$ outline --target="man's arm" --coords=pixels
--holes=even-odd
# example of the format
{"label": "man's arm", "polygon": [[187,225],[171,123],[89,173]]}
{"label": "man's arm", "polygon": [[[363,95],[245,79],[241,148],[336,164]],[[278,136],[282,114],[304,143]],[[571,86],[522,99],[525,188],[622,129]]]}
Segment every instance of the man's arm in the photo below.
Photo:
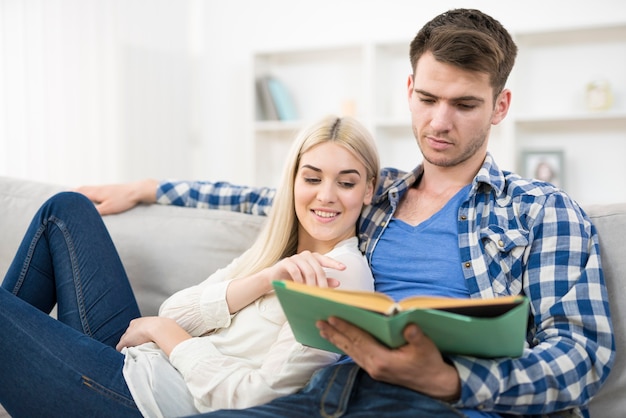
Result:
{"label": "man's arm", "polygon": [[178,181],[174,182],[146,179],[141,181],[117,184],[78,187],[76,191],[85,195],[96,204],[97,209],[101,215],[120,213],[130,209],[139,204],[150,204],[154,203],[233,211],[264,216],[269,212],[276,190],[267,187],[257,188],[233,185],[223,182]]}
{"label": "man's arm", "polygon": [[156,193],[158,181],[150,179],[146,179],[139,181],[119,184],[115,184],[91,186],[84,186],[78,187],[75,191],[83,194],[96,204],[96,208],[101,215],[120,213],[130,209],[140,204],[150,204],[156,202]]}
{"label": "man's arm", "polygon": [[175,181],[171,182],[165,181],[159,183],[156,189],[156,202],[160,204],[169,204],[181,206],[224,210],[266,216],[272,204],[275,194],[275,190],[267,187],[252,187],[233,185],[227,182]]}
{"label": "man's arm", "polygon": [[[321,334],[343,350],[375,379],[404,386],[443,400],[455,400],[456,407],[529,415],[538,415],[585,406],[607,378],[615,355],[615,346],[600,259],[598,237],[592,224],[572,201],[557,192],[541,202],[540,214],[534,219],[526,219],[530,224],[530,242],[525,246],[520,242],[518,249],[526,250],[527,256],[520,254],[519,259],[525,261],[522,274],[523,293],[530,299],[532,318],[529,331],[529,346],[519,358],[485,359],[455,355],[444,358],[426,336],[407,327],[405,337],[409,343],[399,349],[391,350],[381,345],[367,333],[340,320],[319,324]],[[449,384],[450,392],[442,390]]]}

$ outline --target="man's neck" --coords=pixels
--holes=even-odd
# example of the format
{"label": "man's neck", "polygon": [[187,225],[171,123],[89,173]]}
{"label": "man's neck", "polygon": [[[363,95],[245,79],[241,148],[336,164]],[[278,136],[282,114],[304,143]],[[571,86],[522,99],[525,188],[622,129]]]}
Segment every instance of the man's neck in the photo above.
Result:
{"label": "man's neck", "polygon": [[411,225],[415,226],[431,217],[441,209],[454,196],[464,187],[472,182],[482,163],[478,164],[463,164],[453,167],[442,167],[433,165],[425,161],[423,174],[413,187],[409,189],[401,201],[395,214],[396,218]]}

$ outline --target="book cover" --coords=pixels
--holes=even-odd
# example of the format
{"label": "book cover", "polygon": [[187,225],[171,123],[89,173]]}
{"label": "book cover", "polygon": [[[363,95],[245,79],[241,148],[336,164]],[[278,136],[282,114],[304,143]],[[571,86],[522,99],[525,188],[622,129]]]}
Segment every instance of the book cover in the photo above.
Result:
{"label": "book cover", "polygon": [[273,77],[268,77],[267,83],[279,120],[288,121],[297,120],[297,114],[294,102],[285,84],[279,80]]}
{"label": "book cover", "polygon": [[443,353],[468,355],[487,358],[502,357],[518,357],[523,353],[528,317],[528,300],[523,295],[490,299],[464,299],[429,297],[411,297],[396,303],[386,295],[375,292],[351,291],[315,287],[287,281],[273,281],[275,291],[296,338],[301,344],[339,353],[343,352],[321,336],[315,324],[319,320],[325,320],[331,316],[339,317],[367,331],[388,347],[394,348],[406,344],[403,334],[404,327],[415,322]]}

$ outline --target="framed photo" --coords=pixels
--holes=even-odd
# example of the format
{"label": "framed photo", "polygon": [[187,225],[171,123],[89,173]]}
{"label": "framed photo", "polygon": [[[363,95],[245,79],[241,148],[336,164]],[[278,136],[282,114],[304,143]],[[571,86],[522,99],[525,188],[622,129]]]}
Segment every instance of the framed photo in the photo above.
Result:
{"label": "framed photo", "polygon": [[560,188],[564,188],[564,153],[560,150],[550,150],[546,151],[542,150],[534,151],[522,151],[521,162],[521,173],[522,177],[535,179],[551,183]]}

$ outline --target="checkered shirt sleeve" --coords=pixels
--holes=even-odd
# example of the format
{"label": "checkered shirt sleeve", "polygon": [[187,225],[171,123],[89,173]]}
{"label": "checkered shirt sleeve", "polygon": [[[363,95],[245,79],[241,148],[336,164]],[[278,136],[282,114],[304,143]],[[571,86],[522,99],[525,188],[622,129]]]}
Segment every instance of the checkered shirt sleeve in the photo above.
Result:
{"label": "checkered shirt sleeve", "polygon": [[209,209],[217,209],[266,216],[271,206],[275,193],[275,189],[264,187],[259,188],[233,185],[227,182],[171,181],[165,181],[160,183],[157,189],[157,203]]}
{"label": "checkered shirt sleeve", "polygon": [[[478,298],[523,294],[529,298],[531,309],[526,348],[520,358],[485,359],[463,356],[448,356],[459,371],[462,389],[458,407],[526,416],[549,414],[554,411],[567,410],[587,416],[585,406],[607,378],[615,357],[615,346],[596,230],[584,211],[565,193],[548,184],[525,180],[514,174],[500,171],[489,154],[474,180],[468,201],[462,204],[458,218],[461,262],[471,297]],[[414,172],[405,173],[394,170],[383,170],[379,189],[372,205],[364,210],[360,225],[360,237],[369,260],[405,190],[423,173],[419,166]]]}

